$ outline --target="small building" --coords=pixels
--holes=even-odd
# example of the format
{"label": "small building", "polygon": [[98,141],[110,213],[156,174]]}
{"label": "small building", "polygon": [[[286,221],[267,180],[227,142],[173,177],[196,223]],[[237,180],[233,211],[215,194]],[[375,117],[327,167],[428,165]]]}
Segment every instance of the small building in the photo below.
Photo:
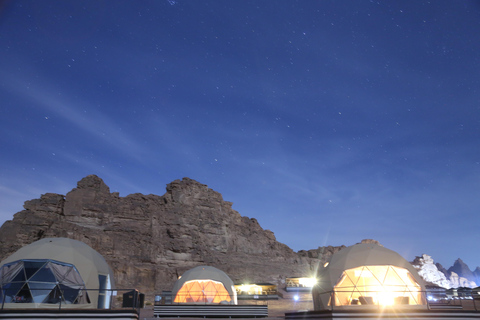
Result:
{"label": "small building", "polygon": [[45,238],[23,247],[0,263],[0,301],[3,307],[8,309],[49,308],[66,308],[109,309],[111,298],[115,285],[112,271],[102,256],[96,251],[84,243],[76,240],[64,238]]}
{"label": "small building", "polygon": [[222,271],[216,268],[209,266],[199,266],[185,272],[175,283],[172,291],[173,303],[196,304],[226,304],[237,305],[237,297],[233,281]]}
{"label": "small building", "polygon": [[237,300],[261,300],[278,299],[278,293],[277,286],[273,284],[269,283],[257,283],[255,284],[238,284],[234,286],[237,296]]}
{"label": "small building", "polygon": [[392,305],[402,305],[415,306],[426,309],[425,288],[423,280],[411,264],[396,252],[375,244],[362,243],[345,248],[333,255],[327,266],[319,270],[317,276],[318,282],[312,290],[315,310],[330,310],[334,308],[356,308],[367,305],[385,306]]}
{"label": "small building", "polygon": [[285,291],[289,292],[292,291],[299,292],[301,291],[310,292],[317,281],[315,277],[287,277],[285,283],[286,283],[285,290]]}

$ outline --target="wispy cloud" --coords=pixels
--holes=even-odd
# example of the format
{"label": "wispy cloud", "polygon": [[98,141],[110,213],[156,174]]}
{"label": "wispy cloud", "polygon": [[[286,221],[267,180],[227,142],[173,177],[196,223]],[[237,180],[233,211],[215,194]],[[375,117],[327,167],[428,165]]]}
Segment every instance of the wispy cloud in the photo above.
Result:
{"label": "wispy cloud", "polygon": [[139,144],[132,135],[122,130],[122,124],[114,122],[113,117],[108,116],[96,110],[94,106],[91,102],[81,99],[76,99],[72,96],[70,97],[64,94],[59,94],[52,84],[54,83],[42,74],[41,80],[29,81],[16,73],[9,73],[7,69],[7,72],[2,73],[2,82],[8,86],[8,90],[14,93],[30,105],[44,109],[46,115],[55,115],[84,132],[86,140],[95,139],[103,142],[104,148],[116,150],[119,154],[133,158],[140,162],[148,151]]}

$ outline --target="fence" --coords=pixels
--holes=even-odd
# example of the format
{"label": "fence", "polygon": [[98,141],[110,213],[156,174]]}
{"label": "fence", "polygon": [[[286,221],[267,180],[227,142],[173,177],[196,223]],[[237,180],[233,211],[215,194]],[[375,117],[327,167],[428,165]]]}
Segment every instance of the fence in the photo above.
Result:
{"label": "fence", "polygon": [[335,307],[356,306],[373,307],[382,308],[386,306],[394,306],[398,307],[407,306],[426,306],[429,310],[442,309],[459,309],[480,311],[480,296],[477,294],[464,294],[456,295],[448,294],[446,290],[444,292],[432,291],[407,291],[403,290],[399,291],[346,291],[342,291],[336,290],[323,292],[318,294],[319,297],[323,302],[328,301],[328,308],[333,311]]}
{"label": "fence", "polygon": [[[172,296],[172,291],[163,291],[161,295],[156,295],[155,300],[155,305],[183,305],[187,304],[202,305],[220,304],[221,305],[234,305],[235,301],[234,296],[232,296],[227,292],[220,292],[204,290],[196,291],[188,291],[178,292],[176,296]],[[237,294],[237,304],[249,304],[266,305],[268,304],[267,300],[278,299],[278,296],[264,295],[248,295],[241,296]]]}
{"label": "fence", "polygon": [[58,309],[134,309],[138,310],[144,306],[144,295],[133,289],[96,289],[74,288],[68,288],[56,286],[52,288],[47,288],[27,287],[23,286],[22,288],[2,288],[0,291],[1,310],[8,309],[21,309],[35,308]]}
{"label": "fence", "polygon": [[158,305],[154,306],[154,317],[206,317],[229,318],[253,318],[268,317],[268,305],[220,305],[216,304],[210,305],[198,305],[179,304],[175,305]]}

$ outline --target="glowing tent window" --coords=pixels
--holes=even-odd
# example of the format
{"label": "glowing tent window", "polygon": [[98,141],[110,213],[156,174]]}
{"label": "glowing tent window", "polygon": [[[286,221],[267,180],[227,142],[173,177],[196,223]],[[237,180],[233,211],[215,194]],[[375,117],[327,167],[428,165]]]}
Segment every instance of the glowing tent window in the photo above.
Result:
{"label": "glowing tent window", "polygon": [[214,303],[230,302],[231,300],[230,295],[222,283],[212,280],[192,280],[184,283],[176,295],[174,301],[176,303]]}
{"label": "glowing tent window", "polygon": [[363,305],[367,304],[384,305],[403,304],[414,305],[423,304],[421,296],[421,286],[416,282],[407,269],[394,266],[364,266],[345,270],[334,288],[335,295],[335,305]]}

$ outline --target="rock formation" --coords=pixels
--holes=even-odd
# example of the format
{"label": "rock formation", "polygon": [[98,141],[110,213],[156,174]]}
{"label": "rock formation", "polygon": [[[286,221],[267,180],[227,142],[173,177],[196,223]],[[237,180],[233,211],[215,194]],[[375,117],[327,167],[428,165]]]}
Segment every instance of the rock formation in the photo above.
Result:
{"label": "rock formation", "polygon": [[[339,246],[332,246],[318,247],[317,249],[305,250],[301,250],[297,253],[302,257],[306,257],[320,260],[319,261],[319,264],[323,265],[329,260],[331,256],[342,249],[347,247],[344,245]],[[364,239],[359,243],[373,243],[383,247],[377,240],[369,239]]]}
{"label": "rock formation", "polygon": [[302,257],[306,257],[321,260],[318,262],[322,265],[327,261],[328,261],[330,256],[347,246],[343,245],[341,246],[332,246],[318,247],[317,249],[305,250],[299,250],[298,255]]}
{"label": "rock formation", "polygon": [[443,267],[444,266],[439,263],[435,263],[436,266],[439,271],[443,273],[446,277],[449,276],[449,273],[447,269]]}
{"label": "rock formation", "polygon": [[421,256],[417,256],[411,264],[417,269],[418,273],[427,283],[436,285],[447,289],[452,287],[450,281],[446,279],[445,275],[440,271],[439,271],[437,267],[434,263],[434,260],[428,255],[424,254]]}
{"label": "rock formation", "polygon": [[473,272],[473,273],[475,277],[475,282],[480,285],[480,267],[477,267]]}
{"label": "rock formation", "polygon": [[453,272],[464,278],[465,278],[469,281],[473,282],[475,281],[475,277],[473,273],[465,263],[464,263],[460,258],[455,261],[453,266],[448,269],[448,271],[452,273]]}
{"label": "rock formation", "polygon": [[428,283],[449,289],[449,288],[468,287],[473,288],[477,286],[476,282],[471,279],[475,279],[474,274],[461,259],[456,260],[453,266],[446,270],[440,263],[434,264],[432,257],[425,254],[421,256],[417,256],[413,262],[410,263],[417,269],[420,276]]}
{"label": "rock formation", "polygon": [[[5,222],[0,229],[0,261],[23,246],[45,237],[66,237],[82,241],[102,254],[114,271],[118,288],[136,288],[150,296],[172,288],[175,281],[183,272],[197,265],[210,265],[225,271],[236,283],[271,282],[281,286],[288,276],[310,276],[319,265],[323,265],[335,253],[346,246],[327,246],[296,253],[287,246],[277,241],[273,232],[263,229],[254,218],[243,217],[232,208],[232,203],[224,201],[221,194],[196,181],[186,178],[174,181],[167,185],[164,196],[136,194],[120,197],[118,193],[111,193],[109,188],[98,176],[90,175],[78,182],[77,187],[65,195],[47,193],[36,199],[25,202],[23,211],[16,213],[12,220]],[[450,281],[450,287],[467,285],[474,286],[472,279],[480,278],[480,267],[472,272],[459,259],[449,272],[438,264],[436,269],[430,256],[423,255],[417,262],[421,273],[429,281],[445,286],[445,280],[434,269],[448,273],[445,279]],[[379,243],[375,240],[367,239],[363,243]],[[469,273],[468,280],[463,276],[467,269]]]}
{"label": "rock formation", "polygon": [[231,207],[232,203],[223,200],[221,194],[189,178],[174,181],[167,185],[164,196],[136,194],[120,197],[118,193],[111,193],[108,186],[98,176],[90,175],[78,182],[77,187],[65,195],[47,193],[36,199],[25,202],[23,211],[17,213],[0,228],[0,256],[2,260],[23,246],[45,237],[66,237],[83,241],[103,255],[114,271],[118,288],[136,288],[150,295],[171,289],[179,274],[197,265],[211,265],[224,271],[236,282],[270,282],[281,284],[287,276],[308,275],[334,252],[338,251],[339,247],[319,248],[316,253],[296,253],[287,246],[278,242],[271,231],[262,229],[256,219],[242,216]]}

